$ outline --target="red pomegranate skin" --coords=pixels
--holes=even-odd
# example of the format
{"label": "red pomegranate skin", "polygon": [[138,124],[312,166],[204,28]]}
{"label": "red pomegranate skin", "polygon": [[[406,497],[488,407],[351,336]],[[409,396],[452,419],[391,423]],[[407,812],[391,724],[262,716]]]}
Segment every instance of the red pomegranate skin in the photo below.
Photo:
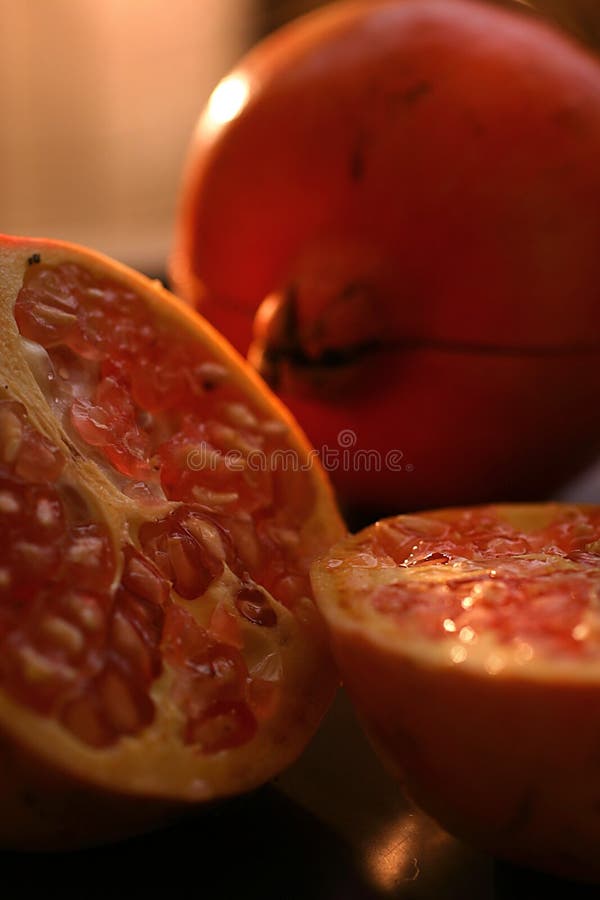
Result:
{"label": "red pomegranate skin", "polygon": [[[215,93],[195,132],[183,181],[172,266],[175,289],[204,312],[266,374],[322,453],[346,505],[394,510],[490,499],[533,499],[547,494],[593,459],[599,448],[600,266],[600,64],[568,36],[527,15],[463,0],[341,3],[298,20],[257,46]],[[233,84],[243,101],[227,122],[227,108],[219,104]]]}

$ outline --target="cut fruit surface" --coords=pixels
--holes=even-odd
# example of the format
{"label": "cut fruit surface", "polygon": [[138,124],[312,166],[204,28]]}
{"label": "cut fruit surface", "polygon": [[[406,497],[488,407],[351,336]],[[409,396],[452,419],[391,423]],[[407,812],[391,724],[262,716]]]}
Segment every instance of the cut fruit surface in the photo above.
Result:
{"label": "cut fruit surface", "polygon": [[[79,822],[85,790],[128,803],[203,801],[248,789],[270,778],[299,754],[329,703],[336,683],[308,579],[309,562],[344,532],[327,481],[292,419],[219,335],[154,282],[90,251],[56,242],[0,237],[0,311],[2,334],[0,365],[0,515],[4,537],[0,551],[0,750],[7,763],[0,777],[0,839],[11,844],[44,844],[109,836],[117,826],[114,816],[87,831]],[[27,801],[29,771],[51,773],[33,793],[61,809],[60,823]]]}
{"label": "cut fruit surface", "polygon": [[383,520],[333,547],[311,570],[316,599],[330,629],[335,656],[349,692],[377,748],[423,808],[452,831],[501,856],[572,877],[600,879],[596,848],[600,839],[600,602],[600,507],[546,504],[494,506],[447,510]]}

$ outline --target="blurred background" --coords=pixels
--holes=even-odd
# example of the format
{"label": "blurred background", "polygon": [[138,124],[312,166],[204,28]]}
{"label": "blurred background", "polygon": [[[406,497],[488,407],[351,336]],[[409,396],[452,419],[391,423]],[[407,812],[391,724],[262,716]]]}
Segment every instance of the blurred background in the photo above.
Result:
{"label": "blurred background", "polygon": [[257,36],[257,0],[8,0],[0,0],[0,115],[3,125],[0,143],[0,230],[11,233],[70,239],[99,249],[152,274],[162,273],[170,241],[176,191],[186,147],[200,109],[215,84]]}
{"label": "blurred background", "polygon": [[[267,32],[307,10],[327,4],[320,0],[68,0],[0,0],[0,119],[3,124],[0,145],[0,230],[7,233],[69,239],[95,247],[153,275],[163,275],[169,250],[178,183],[188,143],[197,117],[214,86],[246,49]],[[539,0],[538,5],[593,41],[600,22],[600,0]],[[503,0],[532,6],[536,0]]]}

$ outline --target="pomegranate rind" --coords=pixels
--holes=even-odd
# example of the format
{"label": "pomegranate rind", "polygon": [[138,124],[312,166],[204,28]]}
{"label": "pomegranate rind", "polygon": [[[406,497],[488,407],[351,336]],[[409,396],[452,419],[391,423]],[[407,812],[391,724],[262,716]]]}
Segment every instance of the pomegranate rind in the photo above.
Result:
{"label": "pomegranate rind", "polygon": [[[366,513],[489,500],[544,500],[599,455],[600,433],[593,411],[598,390],[598,194],[597,149],[600,145],[600,88],[598,60],[550,25],[518,13],[530,5],[450,2],[446,0],[331,3],[285,26],[252,49],[215,92],[194,131],[182,180],[171,265],[172,280],[181,296],[198,306],[273,382],[317,446],[337,449],[339,432],[350,428],[357,434],[353,454],[371,462],[360,467],[338,466],[331,474],[343,502]],[[374,450],[382,461],[389,451],[392,465],[372,463]],[[280,317],[262,314],[282,300]],[[233,212],[237,228],[227,226]]]}
{"label": "pomegranate rind", "polygon": [[[181,712],[168,694],[169,677],[168,666],[152,685],[150,695],[158,711],[152,724],[140,734],[120,739],[115,745],[99,750],[84,744],[53,719],[29,710],[0,689],[0,746],[7,763],[0,778],[0,843],[12,846],[62,846],[106,838],[138,827],[139,822],[174,806],[236,794],[262,784],[292,762],[315,731],[335,692],[337,680],[321,621],[312,603],[307,603],[303,615],[293,615],[277,602],[279,652],[282,659],[284,700],[273,716],[260,723],[256,736],[244,745],[204,756],[180,740]],[[288,442],[303,462],[310,462],[308,479],[314,491],[314,507],[298,531],[303,558],[311,559],[345,532],[329,484],[309,445],[288,412],[230,346],[211,326],[182,304],[161,285],[100,254],[65,242],[0,236],[0,393],[25,405],[31,424],[65,453],[65,475],[78,483],[92,508],[99,510],[116,543],[146,520],[135,501],[116,489],[95,463],[74,451],[26,362],[12,309],[31,260],[38,253],[49,267],[75,262],[90,272],[128,286],[155,315],[196,342],[204,355],[227,368],[230,382],[270,417],[284,424]],[[109,815],[87,829],[81,813],[88,798],[110,797],[107,808],[142,809],[132,816],[131,828],[121,826],[127,817]],[[44,808],[79,810],[69,818],[72,827],[61,827],[56,816],[43,814]]]}
{"label": "pomegranate rind", "polygon": [[[485,666],[493,641],[475,650],[458,664],[451,662],[447,642],[403,634],[401,625],[366,603],[365,578],[370,578],[373,591],[393,578],[382,565],[359,572],[361,598],[359,602],[348,559],[374,530],[406,519],[407,523],[453,517],[456,511],[448,510],[386,520],[337,545],[311,569],[316,599],[329,629],[334,654],[346,688],[379,755],[420,806],[453,833],[498,856],[567,877],[595,881],[600,879],[597,849],[600,836],[598,801],[600,794],[600,729],[596,712],[600,707],[600,668],[597,659],[559,658],[537,652],[527,661],[505,654],[503,669],[491,673]],[[575,511],[593,507],[545,504],[492,507],[499,517],[525,533]],[[416,570],[405,578],[420,577]]]}

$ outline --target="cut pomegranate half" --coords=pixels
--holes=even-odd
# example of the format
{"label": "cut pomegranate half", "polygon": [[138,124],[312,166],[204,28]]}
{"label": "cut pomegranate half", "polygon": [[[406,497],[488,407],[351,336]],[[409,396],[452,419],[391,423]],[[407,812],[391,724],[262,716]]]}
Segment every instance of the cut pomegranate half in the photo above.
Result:
{"label": "cut pomegranate half", "polygon": [[597,849],[600,839],[600,507],[550,504],[456,509],[384,520],[336,546],[311,570],[316,599],[326,619],[344,681],[378,749],[424,809],[450,830],[498,855],[575,878],[600,879]]}
{"label": "cut pomegranate half", "polygon": [[[173,805],[232,794],[262,783],[292,761],[313,733],[332,696],[336,681],[308,580],[309,561],[344,532],[327,480],[293,420],[218,334],[166,292],[161,285],[85,249],[55,242],[0,237],[0,311],[3,347],[0,362],[0,692],[0,840],[13,846],[89,841],[122,832]],[[90,796],[95,814],[81,818]]]}

